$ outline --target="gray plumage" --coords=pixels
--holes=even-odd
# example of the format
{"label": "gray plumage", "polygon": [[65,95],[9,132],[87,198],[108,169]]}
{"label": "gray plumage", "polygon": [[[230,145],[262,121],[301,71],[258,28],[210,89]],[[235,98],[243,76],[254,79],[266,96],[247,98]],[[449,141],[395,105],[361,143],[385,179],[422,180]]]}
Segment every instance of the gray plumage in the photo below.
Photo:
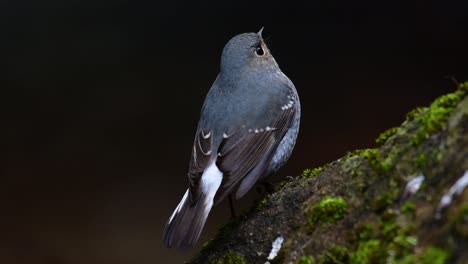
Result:
{"label": "gray plumage", "polygon": [[207,95],[201,111],[201,115],[194,141],[189,168],[189,188],[167,223],[164,234],[164,241],[167,247],[190,247],[196,244],[212,206],[218,203],[231,193],[238,199],[250,190],[256,182],[279,169],[289,158],[296,142],[300,120],[300,104],[297,92],[292,82],[282,72],[264,42],[260,33],[246,33],[235,36],[224,47],[221,59],[220,72]]}

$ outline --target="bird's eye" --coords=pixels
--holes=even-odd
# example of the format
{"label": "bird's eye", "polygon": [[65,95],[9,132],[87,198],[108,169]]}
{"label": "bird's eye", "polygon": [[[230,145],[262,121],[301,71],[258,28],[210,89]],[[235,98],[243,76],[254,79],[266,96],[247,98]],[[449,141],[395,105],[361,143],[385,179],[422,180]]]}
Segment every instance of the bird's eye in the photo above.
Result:
{"label": "bird's eye", "polygon": [[256,49],[256,54],[259,56],[263,56],[265,53],[262,47],[260,46],[259,45]]}

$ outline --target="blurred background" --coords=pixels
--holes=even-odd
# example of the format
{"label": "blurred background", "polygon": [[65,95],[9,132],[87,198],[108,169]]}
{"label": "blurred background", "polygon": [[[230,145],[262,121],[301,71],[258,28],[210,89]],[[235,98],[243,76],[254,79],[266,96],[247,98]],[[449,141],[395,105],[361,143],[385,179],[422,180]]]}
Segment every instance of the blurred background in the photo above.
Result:
{"label": "blurred background", "polygon": [[[273,180],[299,175],[304,168],[318,166],[337,159],[350,150],[375,146],[374,139],[387,128],[400,125],[409,109],[426,105],[439,95],[453,91],[456,86],[445,76],[452,76],[461,81],[468,79],[468,2],[464,1],[318,1],[165,1],[45,1],[0,1],[0,263],[68,264],[97,263],[181,263],[194,255],[199,248],[184,251],[164,248],[161,237],[164,225],[187,187],[186,175],[193,137],[204,96],[217,75],[220,55],[224,44],[237,33],[256,32],[264,25],[264,35],[271,50],[282,69],[294,82],[301,97],[303,112],[302,125],[296,149],[288,164]],[[227,201],[213,210],[200,242],[208,241],[230,216]],[[247,210],[258,195],[254,192],[237,204],[238,211]]]}

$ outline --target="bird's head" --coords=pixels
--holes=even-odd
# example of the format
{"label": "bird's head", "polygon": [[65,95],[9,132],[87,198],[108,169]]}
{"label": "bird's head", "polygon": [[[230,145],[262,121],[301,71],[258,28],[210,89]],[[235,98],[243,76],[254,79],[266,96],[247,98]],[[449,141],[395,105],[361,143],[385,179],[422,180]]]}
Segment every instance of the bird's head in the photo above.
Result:
{"label": "bird's head", "polygon": [[225,46],[221,58],[221,72],[230,72],[232,73],[240,71],[247,70],[254,68],[269,68],[273,69],[278,66],[275,61],[263,39],[262,34],[263,28],[257,33],[245,33],[234,36]]}

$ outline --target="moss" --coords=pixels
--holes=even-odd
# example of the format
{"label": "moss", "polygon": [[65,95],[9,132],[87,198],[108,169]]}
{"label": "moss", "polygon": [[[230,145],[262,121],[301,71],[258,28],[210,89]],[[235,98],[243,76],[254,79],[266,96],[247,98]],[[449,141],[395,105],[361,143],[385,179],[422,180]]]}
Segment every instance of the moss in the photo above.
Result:
{"label": "moss", "polygon": [[427,108],[419,107],[417,107],[406,114],[406,120],[408,121],[412,121],[419,117]]}
{"label": "moss", "polygon": [[276,186],[275,186],[274,190],[277,191],[278,191],[288,184],[289,183],[293,181],[293,178],[289,177],[288,178],[284,180]]}
{"label": "moss", "polygon": [[418,239],[417,238],[413,236],[409,236],[404,234],[400,234],[394,237],[393,242],[402,247],[409,249],[411,249],[417,245],[418,241]]}
{"label": "moss", "polygon": [[217,242],[225,238],[232,230],[234,228],[240,223],[240,219],[238,218],[232,218],[225,224],[221,226],[216,237],[213,239],[206,242],[202,244],[202,249],[200,253],[207,252],[211,250],[216,246]]}
{"label": "moss", "polygon": [[[354,248],[354,252],[350,254],[350,263],[399,263],[400,260],[409,254],[412,254],[413,251],[418,242],[417,238],[412,235],[412,227],[410,226],[402,227],[397,220],[400,215],[397,211],[390,208],[380,213],[378,218],[376,219],[377,225],[370,223],[364,223],[355,228],[357,235],[352,239],[348,240],[348,248]],[[378,244],[378,249],[374,246]],[[368,244],[369,241],[373,241],[372,243]],[[392,255],[388,253],[392,251]]]}
{"label": "moss", "polygon": [[381,230],[382,239],[386,240],[384,241],[389,241],[393,239],[393,238],[397,236],[399,229],[399,228],[398,224],[394,221],[379,221],[380,230]]}
{"label": "moss", "polygon": [[333,223],[344,218],[344,217],[347,212],[348,203],[341,197],[325,196],[317,203],[308,208],[307,212],[308,218],[308,223],[313,224],[318,222],[327,223]]}
{"label": "moss", "polygon": [[420,263],[423,264],[441,264],[445,263],[445,262],[449,256],[449,254],[445,251],[436,247],[428,247],[420,257]]}
{"label": "moss", "polygon": [[370,263],[375,264],[380,263],[384,263],[387,256],[386,250],[381,246],[381,241],[373,239],[371,240],[360,242],[356,251],[350,253],[350,264],[363,264]]}
{"label": "moss", "polygon": [[238,218],[232,218],[225,224],[220,227],[219,232],[217,236],[218,239],[226,237],[231,231],[234,227],[238,226],[239,222],[240,224],[240,219]]}
{"label": "moss", "polygon": [[416,158],[416,161],[415,162],[417,167],[420,168],[424,167],[427,163],[427,158],[425,153],[423,153],[419,154]]}
{"label": "moss", "polygon": [[444,264],[450,255],[449,253],[439,248],[430,246],[430,247],[426,248],[422,253],[418,255],[412,254],[407,255],[396,262],[394,263],[403,264]]}
{"label": "moss", "polygon": [[373,210],[378,213],[383,212],[388,206],[392,204],[392,200],[393,200],[389,192],[386,192],[378,196],[374,199],[373,206]]}
{"label": "moss", "polygon": [[427,108],[420,110],[418,115],[412,115],[412,118],[420,122],[420,125],[416,133],[413,135],[412,140],[413,145],[417,145],[421,143],[428,138],[432,134],[438,131],[445,126],[447,120],[452,112],[455,108],[458,103],[466,96],[467,92],[467,86],[461,85],[459,89],[455,92],[444,95],[438,98]]}
{"label": "moss", "polygon": [[319,167],[311,169],[305,169],[301,175],[301,177],[306,178],[311,178],[315,177],[321,172],[325,169],[324,168],[323,166],[321,167]]}
{"label": "moss", "polygon": [[367,159],[369,163],[377,172],[382,174],[388,172],[391,166],[391,164],[390,160],[384,159],[381,157],[379,149],[374,148],[376,149],[366,149],[361,151],[359,155]]}
{"label": "moss", "polygon": [[257,206],[257,210],[259,210],[259,211],[263,209],[267,203],[267,197],[264,198],[259,202]]}
{"label": "moss", "polygon": [[316,259],[312,256],[302,256],[302,257],[298,259],[295,263],[298,264],[312,264],[316,263],[315,260]]}
{"label": "moss", "polygon": [[399,127],[393,127],[389,129],[388,129],[380,134],[377,138],[376,141],[377,144],[384,144],[388,139],[390,137],[397,133],[397,132],[399,129]]}
{"label": "moss", "polygon": [[373,225],[365,223],[367,224],[363,224],[357,228],[357,239],[361,241],[365,240],[369,240],[374,232],[374,230]]}
{"label": "moss", "polygon": [[411,201],[407,201],[402,205],[401,210],[402,212],[406,214],[412,214],[414,213],[416,209],[416,205],[412,202]]}
{"label": "moss", "polygon": [[346,153],[345,158],[349,159],[349,158],[357,156],[361,156],[362,153],[368,149],[356,149],[358,150],[349,151]]}
{"label": "moss", "polygon": [[465,202],[460,205],[457,212],[455,212],[449,215],[449,220],[458,234],[459,234],[463,237],[468,238],[468,203]]}
{"label": "moss", "polygon": [[[459,205],[465,201],[459,198],[446,212],[447,218],[437,222],[433,218],[433,210],[438,201],[436,195],[442,193],[447,184],[454,180],[453,172],[459,172],[465,152],[463,147],[466,143],[465,122],[465,111],[460,111],[461,117],[453,120],[447,131],[431,137],[446,126],[447,117],[455,107],[457,98],[452,96],[437,100],[430,107],[414,109],[407,117],[409,122],[405,122],[400,129],[382,133],[380,142],[385,144],[379,149],[368,149],[349,152],[345,158],[333,163],[333,170],[326,171],[327,177],[323,174],[313,179],[314,185],[304,186],[312,180],[302,181],[298,178],[314,178],[321,172],[322,168],[304,170],[301,177],[291,180],[295,183],[288,185],[287,195],[281,197],[276,201],[263,199],[259,204],[259,208],[285,202],[306,206],[305,215],[307,222],[315,225],[312,234],[309,223],[305,226],[301,225],[295,211],[272,218],[264,214],[254,214],[253,228],[259,226],[268,230],[281,230],[285,222],[290,225],[292,236],[288,238],[289,247],[284,252],[280,262],[279,254],[271,263],[280,263],[294,261],[298,263],[409,263],[421,264],[434,263],[439,264],[458,261],[466,256],[463,245],[458,243],[467,237],[459,230],[468,230],[468,205]],[[265,255],[258,256],[255,250],[243,242],[249,239],[247,231],[239,234],[240,238],[224,239],[221,245],[206,258],[224,256],[218,263],[223,263],[225,250],[229,249],[245,256],[244,260],[254,263],[264,263]],[[408,176],[422,171],[428,176],[417,195],[409,200],[417,201],[418,210],[413,202],[407,201],[400,206],[397,202]],[[333,197],[327,197],[321,200],[318,195],[342,193],[348,204],[344,212],[335,217],[336,209],[326,209],[324,201]],[[345,243],[346,250],[334,252],[329,246],[338,243]],[[256,240],[259,247],[270,246],[271,241]],[[463,92],[458,91],[460,98],[468,88],[467,82]],[[296,259],[301,253],[310,255]],[[225,234],[231,228],[223,228]],[[314,237],[308,245],[310,235]],[[415,146],[417,142],[425,144]],[[302,188],[307,187],[307,194]],[[345,221],[337,221],[346,217]],[[282,186],[292,181],[288,180]],[[430,137],[430,141],[423,142]],[[211,263],[207,261],[198,263]]]}
{"label": "moss", "polygon": [[318,263],[321,264],[333,264],[346,262],[348,257],[347,248],[346,248],[342,246],[334,246],[323,254],[318,257]]}
{"label": "moss", "polygon": [[235,252],[229,251],[231,252],[226,253],[222,258],[211,262],[213,264],[245,264],[246,262],[243,256],[242,256]]}

